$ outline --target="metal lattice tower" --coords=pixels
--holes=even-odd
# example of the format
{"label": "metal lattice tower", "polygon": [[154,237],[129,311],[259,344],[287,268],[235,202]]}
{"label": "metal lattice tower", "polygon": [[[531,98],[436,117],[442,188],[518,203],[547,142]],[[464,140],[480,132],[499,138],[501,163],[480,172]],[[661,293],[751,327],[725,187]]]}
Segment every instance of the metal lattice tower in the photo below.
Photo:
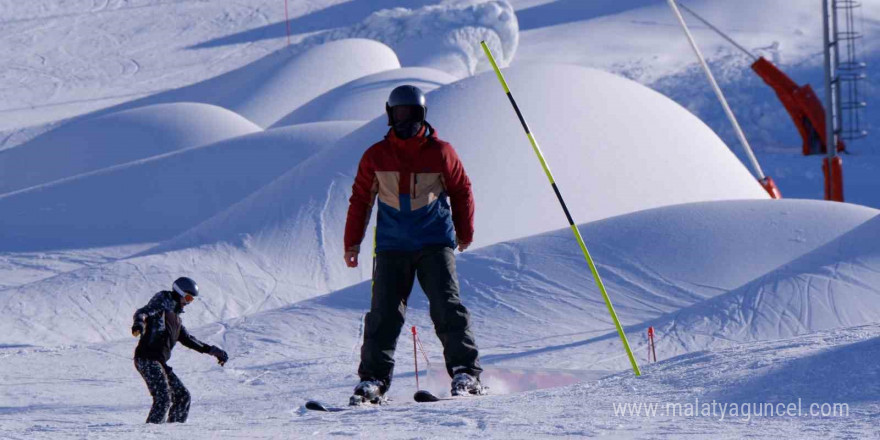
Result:
{"label": "metal lattice tower", "polygon": [[861,2],[857,0],[832,0],[832,22],[834,38],[833,46],[836,69],[834,80],[837,84],[835,88],[836,113],[836,132],[841,140],[853,140],[868,136],[865,127],[864,109],[867,105],[862,96],[862,92],[866,78],[866,64],[861,60],[859,46],[863,37],[861,30],[862,21],[861,10]]}

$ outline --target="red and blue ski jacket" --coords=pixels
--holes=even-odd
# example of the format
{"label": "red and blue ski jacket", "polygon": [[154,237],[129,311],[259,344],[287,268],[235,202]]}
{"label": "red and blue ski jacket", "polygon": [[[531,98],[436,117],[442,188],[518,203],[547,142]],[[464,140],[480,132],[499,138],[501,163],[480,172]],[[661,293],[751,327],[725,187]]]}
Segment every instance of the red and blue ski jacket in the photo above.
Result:
{"label": "red and blue ski jacket", "polygon": [[362,157],[352,189],[344,236],[345,251],[359,252],[366,230],[373,205],[378,195],[376,251],[392,250],[415,251],[430,245],[444,245],[455,248],[456,243],[471,243],[473,238],[474,201],[470,181],[453,147],[438,138],[436,131],[426,122],[418,135],[405,140],[398,138],[392,130],[379,142],[370,147]]}

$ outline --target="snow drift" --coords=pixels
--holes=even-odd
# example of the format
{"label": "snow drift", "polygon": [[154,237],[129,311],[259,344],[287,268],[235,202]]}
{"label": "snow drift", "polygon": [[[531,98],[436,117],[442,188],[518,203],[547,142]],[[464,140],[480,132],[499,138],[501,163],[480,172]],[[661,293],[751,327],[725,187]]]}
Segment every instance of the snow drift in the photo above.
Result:
{"label": "snow drift", "polygon": [[[291,308],[274,311],[255,320],[264,329],[293,326],[314,331],[315,326],[328,325],[327,335],[356,333],[361,314],[369,307],[370,282],[355,283],[360,271],[340,271],[334,283],[355,285],[318,297],[327,273],[317,272],[318,278],[296,278],[304,273],[295,254],[308,252],[285,237],[278,238],[283,250],[267,256],[253,247],[254,237],[246,237],[244,251],[225,244],[141,256],[60,275],[2,291],[0,309],[8,310],[14,318],[0,323],[0,330],[10,343],[64,343],[114,339],[127,322],[129,311],[182,273],[196,278],[206,293],[186,322],[195,325],[252,313],[307,299]],[[660,319],[682,308],[699,307],[705,300],[732,292],[790,262],[820,250],[848,234],[858,235],[859,227],[878,215],[876,210],[843,204],[787,200],[775,201],[710,202],[658,208],[580,226],[624,324],[637,326],[649,319]],[[495,245],[461,255],[458,266],[463,296],[473,315],[475,327],[484,345],[496,348],[486,361],[525,365],[550,362],[558,368],[623,368],[626,359],[606,359],[598,354],[618,352],[618,342],[603,302],[568,228],[537,236]],[[409,303],[411,322],[426,329],[431,328],[425,298],[417,286]],[[569,359],[572,351],[596,354],[590,361]],[[534,338],[544,339],[546,348],[531,350]],[[840,307],[841,316],[869,313]],[[345,325],[334,324],[328,316],[344,316]],[[60,326],[69,329],[62,334],[45,330]],[[430,349],[437,353],[436,341],[425,338]],[[639,347],[641,340],[635,332],[630,342]],[[868,262],[866,268],[876,270],[880,262]],[[789,294],[798,294],[800,287],[792,284]]]}
{"label": "snow drift", "polygon": [[404,68],[389,70],[360,78],[338,87],[303,105],[274,124],[273,127],[321,121],[350,120],[359,120],[368,121],[385,114],[385,104],[391,91],[398,86],[405,84],[415,85],[427,93],[441,86],[453,82],[457,79],[444,72],[435,69],[420,67],[404,67]]}
{"label": "snow drift", "polygon": [[445,71],[460,78],[474,74],[481,63],[487,69],[489,64],[485,60],[479,43],[484,39],[495,53],[500,65],[505,66],[513,60],[519,40],[518,26],[514,9],[507,0],[474,1],[470,0],[425,6],[419,9],[394,8],[376,11],[358,24],[344,28],[336,29],[307,38],[301,43],[300,47],[309,47],[344,38],[367,38],[383,42],[394,49],[403,66],[423,66]]}
{"label": "snow drift", "polygon": [[153,243],[165,240],[194,226],[259,189],[318,151],[359,127],[362,123],[349,121],[307,124],[255,133],[204,146],[191,148],[102,170],[40,187],[0,197],[0,211],[7,213],[0,220],[0,252],[101,247],[140,243]]}
{"label": "snow drift", "polygon": [[0,194],[47,183],[56,180],[189,147],[193,147],[259,131],[259,127],[231,111],[215,106],[203,104],[181,102],[170,104],[154,105],[136,109],[107,114],[103,116],[74,120],[21,145],[0,152]]}
{"label": "snow drift", "polygon": [[[570,66],[514,67],[508,73],[511,85],[522,87],[521,102],[524,109],[532,109],[532,128],[542,140],[557,181],[577,221],[590,221],[653,207],[697,201],[751,198],[767,199],[766,193],[710,130],[686,111],[660,95],[629,81],[602,72]],[[251,196],[148,253],[162,253],[207,246],[205,252],[216,252],[213,258],[247,262],[265,272],[254,275],[258,279],[271,278],[269,285],[289,286],[288,297],[302,299],[350,286],[370,277],[369,264],[351,271],[341,258],[344,225],[355,168],[364,150],[387,131],[385,116],[380,117],[318,153]],[[510,107],[491,72],[438,88],[429,95],[430,117],[442,138],[451,141],[456,147],[473,182],[477,206],[475,248],[565,227],[567,223]],[[265,290],[265,283],[246,283],[253,290]],[[642,129],[630,130],[631,122]],[[690,133],[684,138],[678,132]]]}
{"label": "snow drift", "polygon": [[378,41],[352,38],[329,42],[303,50],[296,47],[284,48],[242,67],[210,79],[188,86],[129,102],[97,113],[158,103],[187,101],[208,103],[229,109],[249,119],[262,127],[268,127],[303,104],[336,87],[358,78],[386,70],[399,68],[400,64],[393,50]]}
{"label": "snow drift", "polygon": [[[341,257],[343,227],[354,169],[364,149],[387,132],[383,115],[301,162],[269,184],[175,238],[134,258],[69,273],[6,290],[0,308],[21,317],[2,330],[16,341],[110,340],[138,299],[186,272],[213,292],[198,316],[189,318],[195,325],[279,306],[357,284],[371,275],[368,263],[357,270],[346,269]],[[606,73],[572,66],[512,67],[507,76],[543,147],[576,220],[590,221],[659,206],[695,201],[745,198],[766,199],[766,194],[717,137],[693,116],[665,98],[637,84]],[[429,95],[430,116],[441,137],[454,143],[472,179],[477,201],[476,246],[480,247],[567,227],[566,221],[493,74],[489,73],[438,88]],[[46,189],[6,198],[1,204],[26,210],[98,186],[130,185],[109,172]],[[65,334],[46,334],[44,328],[79,327]],[[89,209],[83,209],[80,225],[89,223]],[[238,154],[230,154],[220,161],[230,165]],[[96,230],[85,236],[103,244]],[[79,304],[72,312],[57,304]],[[93,312],[85,304],[107,305]],[[11,239],[17,229],[29,230],[18,224],[9,231]],[[33,230],[47,231],[44,219]],[[216,176],[207,173],[207,182],[220,182]],[[206,212],[222,207],[216,202]],[[645,309],[670,310],[652,305]]]}
{"label": "snow drift", "polygon": [[[867,250],[880,211],[853,205],[813,201],[761,200],[696,203],[659,208],[598,221],[580,226],[620,319],[628,328],[630,344],[641,353],[645,347],[644,330],[650,323],[658,332],[658,354],[664,358],[735,341],[744,330],[734,325],[741,288],[794,273],[799,261],[821,255],[828,261],[836,258],[840,242],[859,243]],[[458,256],[458,270],[464,302],[469,307],[480,346],[493,349],[482,358],[486,363],[533,368],[537,365],[552,365],[556,368],[616,370],[629,367],[605,305],[569,228],[532,237],[503,243]],[[790,301],[805,295],[818,295],[806,283],[785,283],[777,285],[769,302],[747,314],[768,309],[763,325],[754,329],[744,341],[763,341],[835,327],[868,324],[880,314],[880,302],[866,285],[848,300],[839,299],[836,308],[828,307],[826,301]],[[347,326],[326,333],[356,334],[361,314],[369,308],[371,286],[369,281],[266,314],[245,324],[271,334],[284,333],[295,315],[299,326],[317,316],[346,316]],[[408,325],[417,325],[426,334],[431,327],[426,299],[417,283],[408,303]],[[839,284],[841,290],[864,272],[880,273],[880,259],[857,258],[861,272],[833,274],[830,282]],[[422,335],[430,353],[443,351],[434,337]],[[715,309],[734,314],[725,321],[713,316]],[[799,312],[793,313],[771,307],[778,302]],[[801,329],[799,333],[779,333],[776,327]],[[319,329],[332,325],[321,320],[313,325]]]}
{"label": "snow drift", "polygon": [[655,327],[665,335],[663,348],[669,355],[739,342],[781,339],[836,328],[857,326],[880,321],[880,251],[876,246],[876,240],[880,235],[880,216],[875,216],[845,234],[828,243],[737,289],[706,302],[674,312],[659,320]]}
{"label": "snow drift", "polygon": [[[765,200],[768,196],[716,136],[697,119],[667,99],[635,83],[603,72],[571,66],[518,67],[508,70],[509,83],[516,88],[522,106],[544,148],[559,185],[576,220],[590,221],[648,208],[695,201],[752,198]],[[566,220],[494,75],[489,73],[441,87],[429,95],[430,119],[441,137],[455,145],[472,180],[477,204],[475,245],[482,246],[564,227]],[[326,263],[334,272],[341,269],[342,232],[354,170],[364,150],[388,131],[383,115],[322,152],[248,200],[162,247],[172,249],[223,240],[235,240],[240,233],[252,234],[256,247],[273,247],[280,233],[302,246],[321,245],[309,254],[334,256]],[[320,217],[306,214],[318,207],[323,212]],[[290,188],[311,188],[294,192]]]}

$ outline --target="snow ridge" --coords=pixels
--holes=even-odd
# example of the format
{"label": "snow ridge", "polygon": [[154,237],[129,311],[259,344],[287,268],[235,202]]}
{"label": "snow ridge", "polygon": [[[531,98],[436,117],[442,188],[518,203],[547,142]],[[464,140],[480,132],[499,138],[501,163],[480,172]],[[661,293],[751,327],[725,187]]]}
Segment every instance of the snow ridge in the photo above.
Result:
{"label": "snow ridge", "polygon": [[471,75],[478,71],[480,63],[486,63],[479,43],[484,39],[496,55],[500,66],[505,67],[513,60],[519,41],[519,29],[513,6],[506,0],[475,1],[471,0],[426,6],[419,9],[395,8],[376,11],[360,23],[346,28],[338,29],[304,39],[300,46],[305,49],[332,41],[351,38],[365,38],[380,41],[394,49],[404,66],[420,65],[444,70],[459,77]]}

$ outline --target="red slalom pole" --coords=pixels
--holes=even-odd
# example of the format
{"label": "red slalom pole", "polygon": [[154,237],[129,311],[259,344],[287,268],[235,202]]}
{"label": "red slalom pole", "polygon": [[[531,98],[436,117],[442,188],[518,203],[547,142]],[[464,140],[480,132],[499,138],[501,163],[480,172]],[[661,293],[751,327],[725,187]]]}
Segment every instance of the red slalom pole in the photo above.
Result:
{"label": "red slalom pole", "polygon": [[411,326],[411,330],[413,337],[413,350],[414,354],[415,376],[416,380],[417,390],[418,392],[420,389],[419,380],[419,376],[417,352],[417,333],[416,326]]}
{"label": "red slalom pole", "polygon": [[653,356],[653,362],[657,362],[654,340],[654,330],[652,326],[651,325],[648,329],[649,345],[649,359],[652,354]]}
{"label": "red slalom pole", "polygon": [[287,41],[288,47],[290,44],[290,26],[289,22],[288,5],[288,0],[285,0],[285,18],[287,37]]}

